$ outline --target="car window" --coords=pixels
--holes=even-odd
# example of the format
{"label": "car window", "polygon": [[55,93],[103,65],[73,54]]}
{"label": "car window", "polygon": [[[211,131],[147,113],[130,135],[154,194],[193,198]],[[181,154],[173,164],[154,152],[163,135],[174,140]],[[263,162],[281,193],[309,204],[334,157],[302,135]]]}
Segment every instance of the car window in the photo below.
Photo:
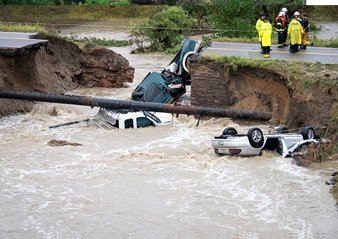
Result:
{"label": "car window", "polygon": [[128,128],[133,128],[133,119],[128,119],[126,120],[125,121],[125,126],[126,130]]}
{"label": "car window", "polygon": [[137,128],[152,126],[154,126],[154,123],[152,121],[145,117],[139,117],[136,119],[137,123]]}
{"label": "car window", "polygon": [[144,101],[147,102],[154,102],[156,98],[162,94],[162,90],[155,84],[152,84],[152,85],[148,87],[144,96]]}

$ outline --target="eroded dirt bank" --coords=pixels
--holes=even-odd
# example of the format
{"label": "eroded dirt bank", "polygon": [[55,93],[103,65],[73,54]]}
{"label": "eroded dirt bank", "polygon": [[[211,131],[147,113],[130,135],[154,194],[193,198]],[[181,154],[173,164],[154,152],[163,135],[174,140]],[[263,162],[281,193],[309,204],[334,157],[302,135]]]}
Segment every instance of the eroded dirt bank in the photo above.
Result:
{"label": "eroded dirt bank", "polygon": [[269,123],[274,124],[283,124],[287,125],[289,129],[296,129],[308,125],[316,127],[316,132],[323,136],[328,136],[336,143],[338,139],[337,135],[338,121],[338,69],[337,65],[331,65],[300,63],[290,63],[275,61],[268,61],[246,60],[235,58],[222,58],[218,59],[198,58],[190,61],[189,66],[190,72],[192,76],[191,95],[191,104],[197,105],[229,107],[260,111],[265,111],[272,112],[273,116]]}
{"label": "eroded dirt bank", "polygon": [[[81,48],[76,45],[59,38],[43,36],[38,37],[49,41],[48,46],[23,54],[12,57],[0,56],[0,89],[12,90],[35,91],[61,94],[69,91],[75,88],[84,86],[89,87],[95,86],[100,87],[123,87],[126,82],[132,82],[134,75],[134,68],[130,67],[128,60],[113,51],[91,45],[87,45]],[[15,101],[2,99],[0,102],[0,115],[6,115],[21,112],[28,112],[31,108],[33,103],[26,101]]]}

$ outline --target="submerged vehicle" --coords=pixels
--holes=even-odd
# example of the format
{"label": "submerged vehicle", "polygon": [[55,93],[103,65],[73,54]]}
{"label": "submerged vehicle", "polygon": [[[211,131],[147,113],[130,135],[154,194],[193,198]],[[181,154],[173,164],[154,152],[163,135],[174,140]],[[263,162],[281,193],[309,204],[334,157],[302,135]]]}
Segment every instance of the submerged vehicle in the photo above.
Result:
{"label": "submerged vehicle", "polygon": [[152,126],[156,127],[163,126],[172,125],[172,115],[167,113],[154,112],[142,111],[130,112],[123,110],[112,110],[100,108],[98,112],[95,116],[82,120],[70,122],[48,127],[51,128],[57,128],[63,126],[68,126],[76,124],[85,125],[83,126],[95,125],[101,128],[110,129],[116,128],[120,129],[135,128],[140,128]]}
{"label": "submerged vehicle", "polygon": [[186,85],[190,85],[191,80],[187,66],[187,60],[189,56],[200,53],[201,48],[201,44],[197,41],[189,39],[185,39],[180,50],[166,68],[159,72],[152,72],[148,74],[132,93],[131,99],[135,101],[151,102],[160,103],[171,103],[173,102],[186,92]]}
{"label": "submerged vehicle", "polygon": [[171,114],[166,113],[154,112],[143,111],[131,112],[124,112],[112,110],[103,109],[101,108],[95,117],[100,120],[108,123],[116,128],[122,129],[131,128],[140,128],[152,126],[157,126],[155,127],[161,126],[172,125]]}
{"label": "submerged vehicle", "polygon": [[255,127],[248,130],[247,134],[238,134],[236,129],[232,127],[225,128],[220,136],[216,136],[212,141],[212,146],[216,154],[225,155],[254,156],[261,155],[263,149],[273,150],[284,157],[288,157],[300,147],[310,143],[317,143],[319,142],[314,130],[312,127],[304,127],[300,133],[289,133],[287,128],[283,126],[275,127],[275,133],[270,133],[264,134],[260,128]]}
{"label": "submerged vehicle", "polygon": [[[201,51],[201,46],[200,42],[188,39],[185,39],[180,50],[166,68],[159,72],[153,72],[148,74],[132,93],[132,101],[150,102],[157,103],[173,103],[178,98],[186,92],[186,85],[190,85],[190,81],[191,79],[186,65],[188,57]],[[128,112],[127,110],[119,111],[107,109],[102,107],[98,111],[97,115],[82,121],[76,121],[50,127],[52,128],[79,123],[85,123],[86,125],[90,125],[94,124],[100,127],[106,127],[104,128],[114,127],[122,129],[129,128],[135,128],[151,126],[159,126],[171,124],[172,120],[168,120],[168,117],[164,117],[165,113],[151,113],[147,111]]]}

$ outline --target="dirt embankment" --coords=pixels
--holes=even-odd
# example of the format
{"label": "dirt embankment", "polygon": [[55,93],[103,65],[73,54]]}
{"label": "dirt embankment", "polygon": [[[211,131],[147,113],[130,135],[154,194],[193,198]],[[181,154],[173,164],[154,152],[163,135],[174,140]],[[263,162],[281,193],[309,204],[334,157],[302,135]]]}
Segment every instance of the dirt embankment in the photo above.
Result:
{"label": "dirt embankment", "polygon": [[328,65],[290,62],[270,61],[246,60],[235,58],[212,59],[202,58],[190,60],[189,69],[192,77],[191,94],[191,104],[196,105],[228,107],[251,110],[272,112],[273,116],[270,122],[272,125],[281,124],[287,125],[289,129],[297,129],[306,125],[310,125],[315,127],[317,133],[323,137],[330,137],[334,142],[338,142],[338,69],[337,65]]}
{"label": "dirt embankment", "polygon": [[[107,49],[90,45],[80,48],[76,45],[59,38],[42,36],[39,38],[48,39],[48,45],[39,49],[33,50],[28,53],[11,57],[0,56],[0,89],[44,92],[61,94],[82,86],[90,87],[94,86],[101,87],[123,87],[126,82],[132,82],[134,75],[134,68],[130,67],[128,60],[116,53]],[[28,112],[32,107],[32,102],[24,101],[17,101],[0,99],[0,115],[7,115],[19,112]]]}

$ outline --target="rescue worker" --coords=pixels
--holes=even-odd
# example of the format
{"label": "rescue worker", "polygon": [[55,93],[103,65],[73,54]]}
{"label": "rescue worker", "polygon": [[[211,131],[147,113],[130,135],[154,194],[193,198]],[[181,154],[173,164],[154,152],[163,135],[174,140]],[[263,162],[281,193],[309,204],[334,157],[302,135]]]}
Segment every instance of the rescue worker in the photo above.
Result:
{"label": "rescue worker", "polygon": [[284,30],[283,34],[284,38],[283,42],[283,46],[288,46],[286,42],[287,41],[288,33],[288,26],[290,22],[290,18],[288,14],[288,11],[286,7],[283,7],[280,12],[283,12],[284,13],[283,18],[284,16]]}
{"label": "rescue worker", "polygon": [[261,30],[261,26],[262,26],[264,22],[265,16],[264,14],[261,14],[259,19],[257,20],[256,25],[256,29],[258,33],[260,43],[261,47],[261,53],[263,53],[262,41]]}
{"label": "rescue worker", "polygon": [[309,21],[305,13],[302,13],[301,21],[303,29],[302,40],[301,46],[300,49],[306,49],[308,40],[309,25]]}
{"label": "rescue worker", "polygon": [[296,53],[298,52],[298,48],[301,43],[301,39],[303,31],[302,25],[301,24],[299,20],[298,20],[300,15],[298,11],[297,10],[294,14],[294,18],[291,21],[288,28],[288,36],[290,40],[290,52],[292,53]]}
{"label": "rescue worker", "polygon": [[266,18],[265,17],[264,22],[261,27],[262,44],[263,50],[263,57],[265,58],[269,58],[270,56],[271,39],[272,31],[272,27],[271,23],[270,23],[268,18]]}
{"label": "rescue worker", "polygon": [[284,34],[286,26],[286,20],[284,16],[285,15],[284,12],[280,12],[275,20],[276,25],[276,29],[278,38],[277,44],[278,48],[280,48],[284,46],[283,43],[285,42],[285,38]]}

